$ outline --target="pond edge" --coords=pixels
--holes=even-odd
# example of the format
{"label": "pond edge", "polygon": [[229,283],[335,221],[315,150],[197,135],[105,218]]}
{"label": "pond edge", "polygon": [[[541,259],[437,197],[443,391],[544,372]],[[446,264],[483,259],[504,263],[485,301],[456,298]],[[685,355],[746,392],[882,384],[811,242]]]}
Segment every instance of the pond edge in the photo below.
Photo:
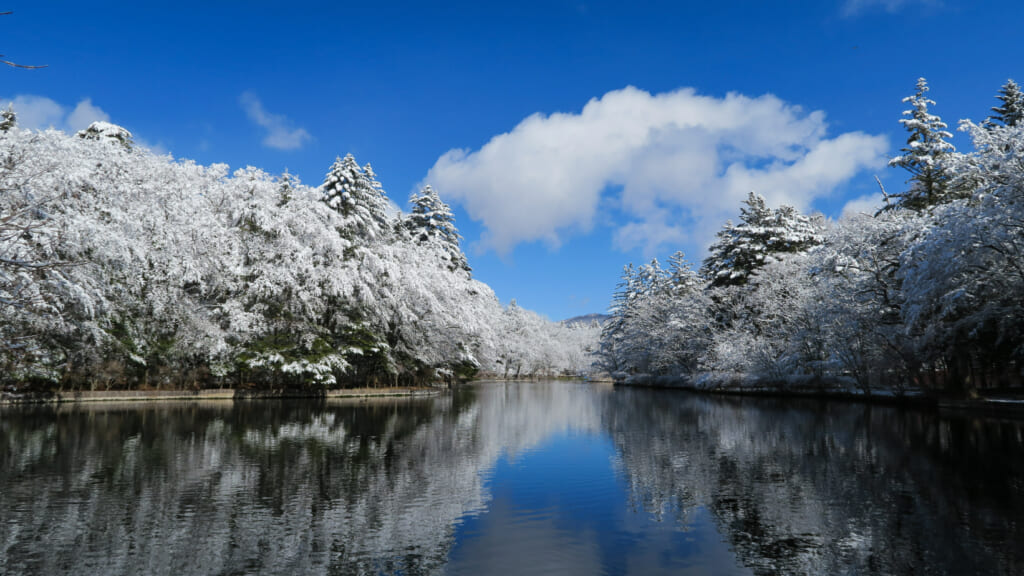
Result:
{"label": "pond edge", "polygon": [[381,389],[367,388],[332,390],[255,390],[233,389],[171,390],[139,390],[97,391],[81,390],[18,394],[9,392],[0,392],[0,406],[29,404],[115,402],[157,402],[171,400],[238,400],[313,399],[342,398],[401,397],[435,396],[444,393],[446,389],[425,387],[402,387]]}

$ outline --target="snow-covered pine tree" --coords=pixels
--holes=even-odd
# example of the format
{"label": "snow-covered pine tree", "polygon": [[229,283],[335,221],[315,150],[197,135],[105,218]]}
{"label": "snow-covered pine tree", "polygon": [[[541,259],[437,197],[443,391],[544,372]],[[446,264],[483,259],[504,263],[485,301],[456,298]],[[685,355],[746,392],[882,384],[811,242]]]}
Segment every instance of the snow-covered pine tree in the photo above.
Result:
{"label": "snow-covered pine tree", "polygon": [[990,108],[995,114],[989,117],[989,123],[995,121],[1000,123],[1005,126],[1012,127],[1024,122],[1024,92],[1022,92],[1020,86],[1010,78],[1002,88],[996,97],[1001,101],[1001,106]]}
{"label": "snow-covered pine tree", "polygon": [[682,251],[678,251],[669,258],[669,267],[667,271],[668,293],[660,296],[651,314],[660,320],[650,332],[651,345],[658,351],[653,361],[657,372],[689,378],[697,371],[702,357],[706,355],[712,334],[712,302],[703,289],[701,278],[686,259]]}
{"label": "snow-covered pine tree", "polygon": [[700,287],[700,278],[694,271],[692,266],[682,251],[677,251],[669,257],[669,267],[668,272],[671,288],[674,294],[692,292]]}
{"label": "snow-covered pine tree", "polygon": [[629,370],[626,351],[632,344],[631,337],[627,332],[629,325],[628,320],[631,315],[631,306],[636,297],[638,290],[638,271],[631,263],[623,267],[623,272],[614,292],[609,310],[609,317],[603,326],[597,356],[597,364],[599,368],[618,378]]}
{"label": "snow-covered pine tree", "polygon": [[11,104],[9,104],[7,108],[0,113],[0,131],[6,132],[16,127],[17,124],[16,115]]}
{"label": "snow-covered pine tree", "polygon": [[799,213],[794,207],[787,205],[782,205],[773,212],[772,219],[776,232],[768,241],[772,253],[784,253],[803,252],[811,247],[822,243],[823,239],[820,232],[822,225],[820,221],[816,223],[810,218]]}
{"label": "snow-covered pine tree", "polygon": [[881,210],[898,209],[923,210],[931,206],[952,200],[948,185],[950,177],[943,165],[944,158],[956,149],[947,141],[952,135],[940,117],[929,112],[929,106],[936,103],[925,96],[929,89],[925,78],[918,78],[915,95],[905,97],[903,101],[911,104],[912,108],[903,112],[900,121],[910,134],[905,147],[901,149],[902,154],[890,160],[888,165],[902,168],[910,172],[909,187],[905,192],[886,196],[886,205]]}
{"label": "snow-covered pine tree", "polygon": [[342,233],[351,239],[360,238],[370,241],[380,240],[390,231],[387,199],[369,164],[361,169],[351,153],[342,158],[338,158],[327,173],[322,188],[324,201],[343,216],[348,224]]}
{"label": "snow-covered pine tree", "polygon": [[412,236],[413,240],[421,244],[434,244],[441,248],[449,257],[451,270],[471,270],[466,258],[460,247],[461,236],[455,226],[455,220],[449,206],[441,200],[438,194],[431,186],[426,185],[419,194],[414,192],[410,197],[411,212],[405,219],[403,224]]}
{"label": "snow-covered pine tree", "polygon": [[657,260],[653,259],[650,263],[635,267],[631,264],[624,267],[622,276],[616,288],[610,310],[610,317],[603,327],[599,352],[599,365],[617,380],[625,379],[629,375],[648,371],[651,351],[648,340],[644,335],[644,329],[650,326],[641,326],[644,322],[644,312],[656,291],[663,286],[664,273]]}
{"label": "snow-covered pine tree", "polygon": [[289,202],[295,195],[295,187],[298,183],[297,179],[286,169],[279,179],[278,193],[279,197],[278,204],[279,207],[283,206]]}
{"label": "snow-covered pine tree", "polygon": [[751,191],[741,210],[741,224],[735,225],[729,222],[717,234],[717,239],[710,249],[710,254],[703,263],[701,274],[714,286],[744,285],[756,270],[773,260],[776,254],[800,252],[821,243],[822,239],[817,229],[811,221],[792,207],[784,205],[774,211],[766,206],[765,198]]}
{"label": "snow-covered pine tree", "polygon": [[709,249],[710,255],[704,260],[701,274],[710,281],[712,286],[743,285],[754,270],[763,265],[767,246],[752,237],[751,233],[767,228],[771,213],[763,197],[751,191],[745,203],[747,207],[741,207],[741,223],[735,226],[730,219],[716,235],[717,240]]}

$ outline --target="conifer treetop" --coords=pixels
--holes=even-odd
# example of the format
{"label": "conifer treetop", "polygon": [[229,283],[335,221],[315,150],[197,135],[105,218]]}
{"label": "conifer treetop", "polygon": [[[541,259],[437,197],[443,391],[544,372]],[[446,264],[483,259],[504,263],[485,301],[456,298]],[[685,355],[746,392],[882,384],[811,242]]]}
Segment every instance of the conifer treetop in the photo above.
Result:
{"label": "conifer treetop", "polygon": [[904,192],[887,196],[887,203],[883,210],[899,208],[919,211],[950,200],[947,185],[950,178],[943,165],[944,158],[956,150],[947,140],[953,137],[947,129],[947,125],[939,116],[929,112],[929,105],[935,106],[936,102],[925,95],[930,90],[924,77],[918,79],[915,94],[904,98],[903,102],[911,104],[911,108],[903,112],[899,121],[909,133],[907,143],[901,150],[902,154],[889,160],[889,166],[903,168],[912,175],[908,180],[909,188]]}
{"label": "conifer treetop", "polygon": [[990,122],[995,121],[1000,123],[1005,126],[1010,127],[1016,126],[1024,121],[1024,92],[1022,92],[1020,87],[1013,79],[1009,79],[996,96],[1002,105],[990,108],[995,114],[989,117]]}
{"label": "conifer treetop", "polygon": [[421,244],[432,244],[444,251],[451,264],[451,269],[471,270],[467,260],[460,247],[461,236],[455,225],[455,219],[448,204],[444,203],[438,194],[430,185],[426,185],[419,194],[411,193],[409,200],[412,206],[410,214],[404,219],[403,225],[415,241]]}
{"label": "conifer treetop", "polygon": [[786,253],[801,252],[821,243],[823,238],[812,221],[792,207],[784,205],[776,210],[769,209],[763,196],[751,191],[741,208],[740,224],[726,223],[716,235],[717,239],[710,249],[710,254],[703,263],[701,274],[714,286],[743,285],[761,267]]}
{"label": "conifer treetop", "polygon": [[344,234],[367,241],[374,241],[382,239],[390,229],[389,205],[381,184],[376,180],[376,175],[369,164],[364,167],[360,167],[352,154],[348,154],[343,158],[337,158],[329,170],[322,185],[323,199],[330,207],[342,215],[348,221]]}

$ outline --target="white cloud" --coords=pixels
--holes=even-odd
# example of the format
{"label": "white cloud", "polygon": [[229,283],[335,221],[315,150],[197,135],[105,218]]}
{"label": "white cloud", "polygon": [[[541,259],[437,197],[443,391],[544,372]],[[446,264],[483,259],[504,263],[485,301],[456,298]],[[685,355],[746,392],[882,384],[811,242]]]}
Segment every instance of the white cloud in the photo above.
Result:
{"label": "white cloud", "polygon": [[67,118],[66,123],[68,127],[71,131],[83,130],[96,121],[110,122],[110,116],[98,107],[94,106],[89,98],[79,102]]}
{"label": "white cloud", "polygon": [[[25,129],[41,130],[51,128],[73,133],[86,128],[94,122],[99,121],[110,122],[110,115],[94,104],[90,97],[80,101],[72,108],[66,107],[47,97],[32,95],[18,95],[12,99],[0,98],[0,109],[4,109],[11,103],[17,115],[18,126]],[[156,154],[167,154],[169,150],[161,143],[153,144],[135,135],[134,140],[135,144]]]}
{"label": "white cloud", "polygon": [[786,202],[806,211],[813,200],[826,195],[864,169],[885,165],[886,138],[853,132],[827,139],[823,112],[807,113],[770,95],[753,98],[733,93],[721,99],[700,95],[690,88],[654,95],[630,86],[589,101],[580,113],[533,114],[509,132],[495,136],[478,151],[453,150],[440,157],[425,178],[446,198],[463,204],[471,217],[484,223],[483,246],[505,253],[520,242],[542,240],[557,246],[565,233],[588,231],[608,200],[630,219],[617,229],[616,244],[623,249],[642,247],[649,252],[665,244],[707,245],[724,220],[734,216],[749,190],[756,190],[774,204]]}
{"label": "white cloud", "polygon": [[0,106],[5,109],[11,104],[17,116],[18,125],[23,128],[30,129],[63,128],[66,112],[63,107],[51,99],[45,97],[30,95],[19,95],[11,99],[0,100]]}
{"label": "white cloud", "polygon": [[240,98],[240,102],[248,117],[252,122],[268,131],[262,142],[264,146],[282,150],[290,150],[299,148],[312,136],[304,129],[300,128],[290,129],[291,122],[283,115],[271,114],[265,110],[260,100],[253,94],[245,91]]}
{"label": "white cloud", "polygon": [[872,9],[879,8],[889,13],[895,13],[905,6],[914,4],[929,5],[935,6],[940,4],[940,0],[845,0],[842,7],[842,14],[848,17],[855,16]]}
{"label": "white cloud", "polygon": [[72,110],[47,97],[32,95],[18,95],[11,99],[0,99],[0,108],[5,108],[11,103],[17,116],[18,125],[22,128],[29,129],[45,129],[52,128],[62,130],[71,133],[86,128],[94,121],[110,121],[110,116],[92,103],[91,98],[82,99]]}

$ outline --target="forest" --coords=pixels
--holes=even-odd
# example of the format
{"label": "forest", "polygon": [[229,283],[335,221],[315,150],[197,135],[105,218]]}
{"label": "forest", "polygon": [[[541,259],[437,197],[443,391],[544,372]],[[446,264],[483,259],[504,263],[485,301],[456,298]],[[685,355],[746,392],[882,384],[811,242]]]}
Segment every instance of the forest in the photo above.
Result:
{"label": "forest", "polygon": [[502,306],[489,286],[473,278],[451,210],[429,185],[411,196],[408,214],[393,205],[369,163],[361,167],[350,154],[333,162],[319,186],[306,186],[293,174],[272,175],[253,167],[204,166],[137,147],[126,129],[101,121],[76,134],[19,129],[15,109],[2,112],[0,137],[0,383],[15,390],[232,387],[311,388],[412,385],[470,379],[480,374],[504,378],[582,374],[597,369],[621,383],[677,385],[696,388],[844,390],[869,395],[1020,387],[1024,352],[1024,94],[1012,79],[1002,87],[986,121],[960,123],[974,149],[959,153],[921,78],[900,121],[908,133],[906,144],[889,165],[909,176],[901,192],[887,193],[878,212],[830,219],[783,205],[773,209],[754,191],[745,199],[738,223],[726,222],[699,268],[677,252],[668,261],[626,266],[605,323],[554,323],[515,304]]}
{"label": "forest", "polygon": [[369,163],[361,167],[351,155],[336,159],[319,186],[306,186],[293,174],[272,175],[251,166],[233,171],[221,163],[208,166],[153,153],[135,144],[127,129],[101,121],[77,133],[23,130],[17,126],[17,110],[7,108],[0,122],[0,383],[8,390],[246,387],[323,389],[337,387],[418,385],[467,379],[481,373],[506,378],[578,374],[590,368],[588,356],[600,329],[595,325],[557,324],[514,303],[503,307],[489,286],[473,278],[450,209],[429,185],[411,196],[407,215],[394,208]]}
{"label": "forest", "polygon": [[961,121],[959,128],[971,136],[973,151],[956,152],[946,123],[932,111],[926,79],[920,78],[900,121],[908,134],[905,147],[888,164],[908,174],[905,190],[884,194],[884,204],[875,214],[857,214],[832,221],[819,215],[807,217],[790,206],[769,207],[761,196],[752,191],[741,209],[740,223],[725,223],[698,270],[677,252],[665,268],[657,261],[625,268],[601,337],[599,365],[621,383],[681,385],[699,389],[847,391],[857,394],[903,395],[909,393],[973,394],[980,390],[1021,386],[1024,363],[1024,94],[1012,79],[1000,89],[990,116],[982,122]]}

